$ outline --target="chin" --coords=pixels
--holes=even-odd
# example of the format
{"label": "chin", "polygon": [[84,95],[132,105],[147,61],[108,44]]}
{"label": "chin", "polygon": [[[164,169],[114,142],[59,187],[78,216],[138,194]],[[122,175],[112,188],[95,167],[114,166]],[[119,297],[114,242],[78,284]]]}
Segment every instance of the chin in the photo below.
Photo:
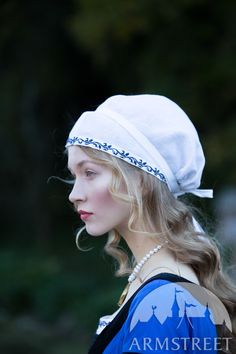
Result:
{"label": "chin", "polygon": [[103,230],[105,229],[101,230],[97,229],[88,227],[89,226],[86,226],[86,230],[88,234],[95,237],[97,236],[101,236],[109,232],[111,230]]}

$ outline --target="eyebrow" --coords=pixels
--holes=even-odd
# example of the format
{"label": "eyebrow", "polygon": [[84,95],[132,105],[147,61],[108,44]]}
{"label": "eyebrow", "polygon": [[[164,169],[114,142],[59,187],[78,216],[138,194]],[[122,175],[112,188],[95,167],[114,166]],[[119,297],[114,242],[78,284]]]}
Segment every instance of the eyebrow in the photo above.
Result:
{"label": "eyebrow", "polygon": [[[81,165],[84,165],[86,163],[91,163],[96,164],[96,162],[89,160],[82,160],[82,161],[76,164],[76,168],[81,167],[83,166]],[[71,169],[68,165],[67,167],[69,171],[70,170],[71,172]]]}

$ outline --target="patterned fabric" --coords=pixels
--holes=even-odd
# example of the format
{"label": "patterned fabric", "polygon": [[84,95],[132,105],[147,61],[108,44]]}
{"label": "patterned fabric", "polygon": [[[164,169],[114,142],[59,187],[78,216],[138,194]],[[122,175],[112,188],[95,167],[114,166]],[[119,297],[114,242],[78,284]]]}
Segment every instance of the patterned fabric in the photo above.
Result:
{"label": "patterned fabric", "polygon": [[126,160],[129,163],[150,173],[159,178],[162,182],[166,182],[165,176],[155,167],[153,167],[149,165],[141,159],[138,160],[133,156],[123,150],[119,150],[115,148],[110,144],[98,142],[99,141],[95,141],[91,138],[89,138],[83,139],[78,137],[72,137],[74,138],[69,138],[68,137],[66,145],[79,145],[88,146],[98,150],[102,150],[102,151],[111,153],[115,156],[122,159]]}

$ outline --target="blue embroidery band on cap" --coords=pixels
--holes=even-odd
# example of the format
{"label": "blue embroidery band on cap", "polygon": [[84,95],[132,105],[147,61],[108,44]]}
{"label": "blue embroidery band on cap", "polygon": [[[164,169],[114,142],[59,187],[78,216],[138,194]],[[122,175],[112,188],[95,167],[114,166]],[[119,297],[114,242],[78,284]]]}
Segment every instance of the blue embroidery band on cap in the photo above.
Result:
{"label": "blue embroidery band on cap", "polygon": [[97,149],[102,150],[106,152],[112,153],[113,155],[122,159],[126,159],[129,163],[139,168],[143,169],[152,174],[162,181],[163,182],[167,183],[166,179],[163,173],[160,172],[160,170],[149,165],[141,159],[139,160],[132,156],[127,152],[123,151],[125,150],[120,151],[117,149],[106,143],[102,143],[95,141],[91,138],[87,138],[85,139],[77,137],[72,137],[74,138],[68,138],[66,144],[66,146],[73,145],[77,145],[92,146]]}

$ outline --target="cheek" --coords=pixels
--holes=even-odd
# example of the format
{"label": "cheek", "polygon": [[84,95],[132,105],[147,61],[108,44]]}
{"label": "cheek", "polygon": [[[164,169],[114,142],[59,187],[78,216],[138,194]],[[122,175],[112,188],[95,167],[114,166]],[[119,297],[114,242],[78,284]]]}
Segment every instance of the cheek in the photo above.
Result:
{"label": "cheek", "polygon": [[112,198],[110,194],[110,193],[107,188],[103,188],[105,189],[102,189],[93,194],[93,199],[96,204],[96,206],[99,206],[99,208],[104,209],[104,208],[110,210],[111,208],[113,209],[116,205],[117,204]]}
{"label": "cheek", "polygon": [[[97,180],[92,189],[90,189],[89,198],[93,205],[91,205],[92,209],[94,213],[101,217],[107,216],[109,215],[108,219],[115,219],[119,220],[125,217],[129,211],[130,207],[124,202],[113,199],[112,195],[110,194],[109,187],[111,179],[111,175],[110,174],[106,176]],[[123,183],[120,187],[120,193],[126,193],[126,189]]]}
{"label": "cheek", "polygon": [[95,190],[94,193],[91,193],[94,206],[96,210],[94,210],[95,213],[102,214],[110,215],[110,217],[119,216],[127,213],[127,204],[120,201],[115,200],[111,195],[108,189],[107,185],[102,187],[104,188],[96,188],[96,192]]}

